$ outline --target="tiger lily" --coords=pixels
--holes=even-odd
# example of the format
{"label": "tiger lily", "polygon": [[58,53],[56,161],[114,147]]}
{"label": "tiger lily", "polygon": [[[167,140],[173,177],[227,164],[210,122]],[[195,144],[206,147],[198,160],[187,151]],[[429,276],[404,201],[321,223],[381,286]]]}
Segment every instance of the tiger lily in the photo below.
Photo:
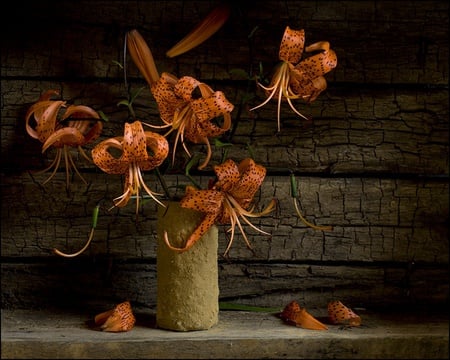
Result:
{"label": "tiger lily", "polygon": [[[127,204],[132,195],[136,195],[136,214],[138,213],[139,203],[139,194],[141,186],[145,189],[146,193],[154,200],[161,205],[164,206],[155,196],[160,194],[154,192],[144,183],[141,171],[155,169],[166,159],[169,149],[168,141],[162,135],[149,131],[144,131],[141,121],[136,121],[132,123],[125,123],[124,128],[124,136],[107,139],[96,145],[92,151],[92,157],[94,162],[100,169],[109,174],[125,174],[124,194],[114,199],[114,206],[123,207]],[[121,157],[114,157],[110,152],[111,149],[121,151]],[[148,147],[151,151],[147,152]]]}
{"label": "tiger lily", "polygon": [[[265,105],[272,99],[278,99],[277,117],[278,125],[278,131],[281,131],[280,118],[281,100],[287,101],[291,108],[295,113],[303,118],[308,120],[308,118],[299,112],[293,105],[292,100],[301,99],[309,103],[315,100],[321,92],[327,88],[327,84],[326,80],[323,76],[337,66],[337,58],[335,53],[330,47],[329,42],[325,41],[317,42],[304,48],[305,40],[305,34],[304,30],[294,30],[287,26],[282,39],[279,51],[279,58],[281,62],[276,69],[270,83],[267,87],[258,82],[258,85],[263,88],[268,96],[264,102],[250,109],[250,111],[257,109]],[[308,57],[301,61],[303,50],[307,52],[319,52]]]}
{"label": "tiger lily", "polygon": [[[152,53],[145,40],[137,30],[133,29],[127,33],[127,44],[131,58],[149,85],[152,93],[158,105],[160,116],[164,124],[160,126],[148,125],[156,129],[171,128],[164,136],[168,136],[173,131],[177,131],[173,149],[172,163],[174,162],[178,142],[180,141],[189,158],[191,155],[183,139],[185,139],[195,144],[205,144],[207,148],[207,155],[203,163],[198,166],[200,170],[206,167],[212,154],[209,138],[219,136],[229,130],[231,126],[231,112],[234,107],[221,91],[214,91],[207,85],[189,76],[185,76],[179,79],[173,75],[166,73],[159,75]],[[229,16],[229,5],[220,5],[213,10],[201,23],[167,53],[169,57],[177,56],[199,45],[216,32],[223,24]],[[222,115],[224,120],[221,126],[214,124],[212,120]],[[193,93],[198,89],[201,96],[194,98]]]}
{"label": "tiger lily", "polygon": [[[43,153],[52,146],[56,149],[56,157],[48,167],[38,172],[43,173],[53,168],[55,169],[43,184],[46,184],[56,173],[60,165],[61,158],[64,157],[66,173],[66,188],[69,188],[70,170],[73,169],[86,185],[88,183],[79,172],[70,153],[70,147],[77,148],[80,154],[90,162],[92,161],[81,147],[93,141],[99,137],[103,128],[103,124],[98,113],[91,108],[83,105],[71,105],[66,107],[66,101],[60,100],[51,100],[52,97],[60,93],[56,90],[48,90],[41,95],[38,101],[31,106],[28,110],[25,117],[26,125],[26,130],[29,135],[43,143],[42,151]],[[67,108],[59,119],[59,113],[62,108]]]}
{"label": "tiger lily", "polygon": [[[211,157],[212,152],[209,138],[218,136],[230,129],[231,123],[231,116],[230,114],[234,107],[226,98],[223,92],[219,91],[214,91],[207,85],[189,76],[185,76],[179,79],[168,73],[162,73],[160,79],[150,87],[158,105],[160,116],[165,125],[158,126],[150,125],[155,128],[171,128],[164,136],[168,136],[173,131],[177,131],[174,143],[172,163],[174,162],[177,144],[180,140],[184,149],[190,158],[191,155],[184,141],[185,139],[196,144],[204,143],[207,147],[207,154],[205,160],[198,167],[200,170],[206,167]],[[223,115],[223,121],[221,126],[215,124],[212,120]],[[198,89],[201,96],[197,98],[192,94]]]}
{"label": "tiger lily", "polygon": [[179,252],[183,252],[191,248],[201,237],[208,229],[216,223],[223,224],[230,224],[231,236],[224,254],[224,257],[228,253],[234,238],[235,226],[238,226],[249,249],[252,249],[241,223],[240,219],[254,229],[266,235],[270,234],[258,228],[250,222],[249,218],[260,217],[266,215],[275,208],[275,202],[274,198],[262,212],[253,212],[253,208],[252,204],[254,195],[260,187],[266,175],[266,169],[262,166],[255,163],[253,159],[248,158],[243,160],[237,165],[233,160],[229,159],[219,165],[213,166],[217,179],[210,189],[204,190],[198,190],[191,186],[186,186],[186,192],[180,203],[181,207],[192,209],[203,213],[206,215],[187,240],[183,248],[174,247],[170,244],[166,231],[164,235],[165,242],[170,249]]}

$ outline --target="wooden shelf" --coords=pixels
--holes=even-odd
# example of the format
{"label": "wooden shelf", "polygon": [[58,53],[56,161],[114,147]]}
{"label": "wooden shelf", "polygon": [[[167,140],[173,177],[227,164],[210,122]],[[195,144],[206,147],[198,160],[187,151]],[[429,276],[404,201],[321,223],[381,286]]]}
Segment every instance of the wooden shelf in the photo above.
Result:
{"label": "wooden shelf", "polygon": [[[238,311],[221,311],[219,323],[208,331],[176,332],[155,328],[154,312],[134,310],[137,320],[136,326],[130,331],[125,333],[108,333],[99,331],[91,326],[93,315],[89,315],[60,310],[50,311],[2,310],[1,343],[2,359],[48,358],[46,359],[83,358],[97,359],[104,358],[222,358],[238,358],[242,359],[261,358],[361,358],[410,359],[416,358],[439,359],[448,359],[449,351],[449,323],[446,312],[444,317],[412,314],[377,314],[358,311],[362,318],[362,327],[346,328],[330,324],[327,331],[308,330],[284,324],[275,314]],[[324,319],[316,315],[324,312],[309,312],[321,320]]]}

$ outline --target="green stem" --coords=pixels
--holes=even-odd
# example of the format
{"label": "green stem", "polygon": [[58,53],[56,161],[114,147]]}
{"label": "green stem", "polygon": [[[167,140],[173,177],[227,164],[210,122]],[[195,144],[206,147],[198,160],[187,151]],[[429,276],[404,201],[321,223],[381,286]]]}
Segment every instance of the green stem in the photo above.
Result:
{"label": "green stem", "polygon": [[162,186],[165,194],[168,200],[169,199],[170,201],[170,193],[167,185],[164,178],[161,174],[158,167],[154,168],[156,175]]}

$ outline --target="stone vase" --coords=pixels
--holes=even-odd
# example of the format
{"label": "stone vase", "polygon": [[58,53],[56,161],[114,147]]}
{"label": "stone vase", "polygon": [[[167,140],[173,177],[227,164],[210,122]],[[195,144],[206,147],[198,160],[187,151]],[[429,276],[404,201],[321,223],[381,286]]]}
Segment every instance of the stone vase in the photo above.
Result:
{"label": "stone vase", "polygon": [[193,210],[182,208],[177,201],[167,202],[166,207],[159,206],[158,213],[157,232],[158,236],[157,253],[157,306],[156,321],[157,327],[170,330],[182,331],[206,330],[218,323],[219,309],[218,260],[217,256],[218,248],[218,230],[215,225],[197,241],[193,247],[184,252],[176,252],[168,248],[163,237],[164,231],[167,231],[170,244],[177,247],[183,247],[186,240],[203,218],[203,214]]}

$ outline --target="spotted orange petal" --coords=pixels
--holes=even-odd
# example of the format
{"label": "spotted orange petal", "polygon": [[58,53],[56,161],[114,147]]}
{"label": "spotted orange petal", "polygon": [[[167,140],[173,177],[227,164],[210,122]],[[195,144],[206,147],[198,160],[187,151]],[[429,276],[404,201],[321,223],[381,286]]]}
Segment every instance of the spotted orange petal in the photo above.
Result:
{"label": "spotted orange petal", "polygon": [[172,246],[169,241],[166,233],[164,237],[165,241],[169,248],[175,251],[181,252],[189,250],[215,223],[218,215],[222,210],[222,204],[224,195],[221,192],[213,190],[198,190],[191,186],[187,186],[184,197],[181,199],[180,204],[181,207],[190,209],[205,213],[204,217],[186,241],[184,248],[177,248]]}
{"label": "spotted orange petal", "polygon": [[310,314],[295,301],[291,301],[283,310],[281,314],[280,313],[280,318],[287,323],[293,325],[307,329],[316,330],[326,330],[329,328]]}
{"label": "spotted orange petal", "polygon": [[241,161],[238,167],[239,173],[241,174],[239,181],[236,185],[230,192],[233,197],[239,199],[243,199],[247,198],[252,199],[260,187],[265,178],[266,173],[266,169],[263,165],[256,164],[254,160],[250,158],[248,158]]}
{"label": "spotted orange petal", "polygon": [[55,102],[55,100],[51,100],[52,97],[60,93],[56,90],[48,90],[42,93],[37,102],[30,106],[25,117],[26,123],[26,130],[29,135],[37,140],[40,137],[34,127],[30,123],[31,115],[34,115],[33,118],[36,123],[35,125],[40,122],[40,118],[41,119],[44,112],[51,104]]}
{"label": "spotted orange petal", "polygon": [[[207,147],[207,153],[206,158],[198,167],[200,170],[206,167],[212,154],[209,138],[219,136],[231,128],[231,117],[230,113],[234,107],[226,98],[223,92],[218,91],[214,92],[208,85],[201,82],[190,76],[184,76],[179,79],[172,75],[167,73],[163,73],[158,81],[152,85],[152,92],[158,105],[161,118],[165,125],[153,127],[162,128],[171,126],[171,129],[164,135],[166,136],[176,129],[176,136],[173,148],[173,160],[174,162],[176,152],[177,144],[181,142],[187,154],[191,156],[184,141],[185,140],[198,144],[205,144]],[[219,116],[223,116],[223,120],[222,125],[216,125],[212,120]],[[195,90],[199,90],[200,94],[194,94]]]}
{"label": "spotted orange petal", "polygon": [[95,316],[94,321],[97,326],[100,326],[103,331],[108,332],[123,332],[130,331],[134,326],[136,322],[136,319],[134,315],[129,301],[124,301],[126,302],[121,303],[114,307],[114,309],[103,312]]}
{"label": "spotted orange petal", "polygon": [[183,106],[184,100],[179,98],[174,91],[175,86],[178,80],[175,76],[166,72],[163,72],[159,80],[152,85],[151,91],[157,103],[159,112],[161,118],[165,124],[172,124],[175,111]]}
{"label": "spotted orange petal", "polygon": [[42,152],[44,152],[51,146],[58,148],[60,148],[66,145],[68,146],[75,147],[82,146],[94,140],[100,136],[103,126],[103,124],[98,113],[90,107],[82,105],[72,105],[67,108],[62,117],[61,122],[71,117],[66,126],[60,128],[53,132],[44,142]]}
{"label": "spotted orange petal", "polygon": [[[125,123],[124,128],[124,136],[107,139],[98,144],[92,151],[92,157],[95,164],[106,173],[113,174],[125,174],[124,191],[122,195],[114,199],[114,205],[118,207],[124,207],[128,202],[132,195],[136,195],[136,214],[137,216],[139,205],[139,194],[141,186],[145,189],[146,193],[154,200],[161,205],[165,206],[154,196],[158,193],[154,193],[145,183],[141,171],[153,169],[160,165],[166,158],[169,150],[169,146],[165,137],[156,133],[143,130],[142,124],[138,119],[132,123]],[[121,152],[119,157],[114,156],[111,152]],[[151,154],[148,153],[147,148],[151,148]]]}
{"label": "spotted orange petal", "polygon": [[294,30],[287,26],[284,33],[280,46],[279,53],[279,59],[290,63],[297,64],[301,59],[303,53],[305,42],[305,32],[303,29],[299,30]]}
{"label": "spotted orange petal", "polygon": [[[92,152],[92,156],[95,164],[103,171],[110,174],[125,174],[130,163],[135,162],[142,170],[150,170],[160,165],[166,159],[169,149],[168,141],[162,135],[144,130],[140,121],[136,121],[131,124],[125,122],[124,129],[124,136],[107,139],[96,145]],[[114,149],[122,151],[121,157],[115,157],[109,152]],[[152,157],[147,153],[147,146],[152,150]]]}
{"label": "spotted orange petal", "polygon": [[361,317],[355,313],[349,308],[345,306],[342,302],[337,300],[335,301],[330,301],[328,304],[328,315],[331,323],[336,324],[343,324],[351,326],[359,326],[361,323]]}
{"label": "spotted orange petal", "polygon": [[60,101],[54,100],[56,101],[50,101],[50,103],[44,110],[39,118],[36,118],[36,132],[38,136],[38,140],[44,143],[51,134],[55,131],[57,123],[57,117],[61,107],[64,107],[66,102],[59,100]]}
{"label": "spotted orange petal", "polygon": [[311,79],[316,77],[321,76],[326,74],[332,70],[337,66],[337,58],[336,54],[330,47],[330,43],[326,41],[322,41],[313,44],[307,47],[304,51],[309,52],[318,51],[319,53],[315,55],[310,56],[301,61],[295,68],[305,73]]}

